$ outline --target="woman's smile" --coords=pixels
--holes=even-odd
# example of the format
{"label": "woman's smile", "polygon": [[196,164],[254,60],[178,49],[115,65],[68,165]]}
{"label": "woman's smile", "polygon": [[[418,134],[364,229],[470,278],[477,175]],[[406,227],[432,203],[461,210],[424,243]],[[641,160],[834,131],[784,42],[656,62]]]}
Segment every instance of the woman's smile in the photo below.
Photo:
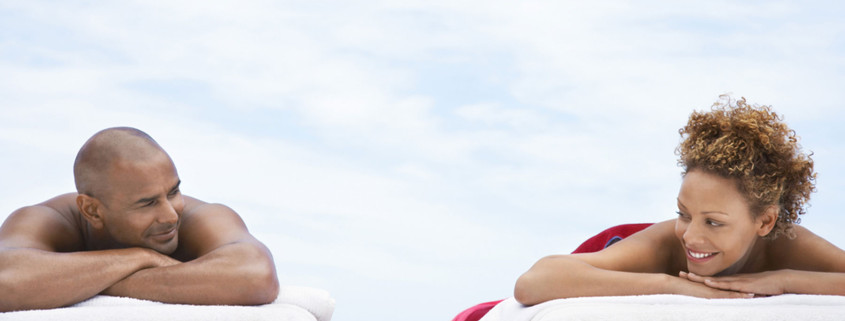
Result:
{"label": "woman's smile", "polygon": [[687,254],[687,258],[691,261],[697,263],[703,263],[708,261],[720,252],[700,252],[689,249],[688,248],[686,252]]}

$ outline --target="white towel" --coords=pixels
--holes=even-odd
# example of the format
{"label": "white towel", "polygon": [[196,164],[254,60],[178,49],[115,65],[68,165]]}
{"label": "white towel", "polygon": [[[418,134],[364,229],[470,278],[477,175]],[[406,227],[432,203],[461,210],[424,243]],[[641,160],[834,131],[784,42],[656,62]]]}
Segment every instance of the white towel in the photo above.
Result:
{"label": "white towel", "polygon": [[282,286],[278,297],[273,303],[260,306],[212,306],[169,304],[130,298],[99,295],[70,307],[44,310],[35,310],[0,313],[0,320],[82,320],[86,321],[113,320],[153,320],[157,321],[176,320],[268,320],[291,321],[330,321],[334,308],[335,302],[325,290],[296,286]]}
{"label": "white towel", "polygon": [[579,320],[683,320],[687,321],[708,320],[726,321],[731,320],[789,321],[800,320],[845,320],[845,296],[801,295],[790,294],[778,296],[748,299],[706,299],[677,295],[657,295],[577,298],[553,300],[527,308],[511,298],[507,299],[494,307],[479,321],[536,321]]}

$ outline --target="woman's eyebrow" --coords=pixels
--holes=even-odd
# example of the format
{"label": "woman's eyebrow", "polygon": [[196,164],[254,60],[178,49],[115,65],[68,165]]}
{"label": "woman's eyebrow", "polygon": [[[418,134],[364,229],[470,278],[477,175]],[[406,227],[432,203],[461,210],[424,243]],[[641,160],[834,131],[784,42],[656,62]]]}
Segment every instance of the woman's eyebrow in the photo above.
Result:
{"label": "woman's eyebrow", "polygon": [[[702,211],[701,214],[715,214],[728,215],[729,217],[729,214],[725,212],[717,210],[711,210],[709,211]],[[682,210],[687,210],[686,206],[681,202],[679,198],[677,198],[677,200],[679,208],[684,209]]]}

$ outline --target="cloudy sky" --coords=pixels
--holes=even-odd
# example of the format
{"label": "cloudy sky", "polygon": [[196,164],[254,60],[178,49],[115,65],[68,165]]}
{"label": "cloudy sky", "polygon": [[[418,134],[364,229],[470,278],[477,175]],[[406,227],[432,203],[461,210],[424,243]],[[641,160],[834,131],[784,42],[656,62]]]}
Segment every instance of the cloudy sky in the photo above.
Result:
{"label": "cloudy sky", "polygon": [[171,154],[179,170],[185,194],[232,206],[273,252],[282,283],[324,288],[337,300],[336,320],[447,320],[472,304],[510,296],[515,279],[543,255],[569,252],[590,235],[614,224],[672,219],[680,175],[673,152],[690,111],[707,109],[724,92],[775,108],[798,133],[806,150],[814,153],[819,186],[803,224],[842,248],[845,200],[844,142],[845,25],[843,5],[832,1],[275,1],[174,1],[66,2],[13,0],[0,3],[0,219],[18,207],[73,190],[72,163],[77,150],[88,137],[102,128],[123,125],[147,130]]}

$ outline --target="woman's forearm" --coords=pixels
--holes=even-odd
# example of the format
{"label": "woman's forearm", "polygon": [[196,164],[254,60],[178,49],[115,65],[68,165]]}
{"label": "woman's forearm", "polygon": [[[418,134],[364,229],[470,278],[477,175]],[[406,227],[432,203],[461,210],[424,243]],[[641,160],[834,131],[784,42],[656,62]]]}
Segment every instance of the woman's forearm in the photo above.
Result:
{"label": "woman's forearm", "polygon": [[639,273],[615,271],[600,269],[582,261],[566,256],[550,256],[540,260],[527,272],[518,279],[514,292],[515,299],[525,305],[533,305],[554,299],[576,297],[672,293],[673,277],[665,274],[655,273]]}
{"label": "woman's forearm", "polygon": [[645,273],[608,270],[595,267],[587,263],[568,256],[550,256],[540,260],[527,272],[520,277],[516,284],[514,294],[515,299],[525,305],[532,305],[555,299],[576,297],[597,296],[613,296],[659,294],[677,294],[708,298],[747,298],[752,296],[747,293],[713,288],[698,282],[694,282],[684,278],[661,273]]}
{"label": "woman's forearm", "polygon": [[808,294],[835,295],[845,295],[845,273],[831,272],[801,271],[803,270],[785,270],[786,274],[785,279],[785,293]]}

